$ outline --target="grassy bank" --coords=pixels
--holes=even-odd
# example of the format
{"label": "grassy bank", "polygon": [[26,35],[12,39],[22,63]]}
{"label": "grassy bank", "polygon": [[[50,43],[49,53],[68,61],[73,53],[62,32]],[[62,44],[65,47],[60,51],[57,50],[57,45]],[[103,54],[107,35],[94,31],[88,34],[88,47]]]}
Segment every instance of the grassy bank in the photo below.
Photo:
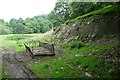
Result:
{"label": "grassy bank", "polygon": [[[111,55],[115,55],[117,52],[117,44],[113,43],[105,45],[91,45],[79,42],[74,42],[76,43],[73,43],[61,45],[60,46],[67,50],[66,51],[66,52],[61,55],[49,60],[46,60],[41,62],[29,63],[28,66],[36,75],[39,78],[84,78],[88,77],[97,78],[104,78],[117,77],[112,75],[116,74],[115,65],[110,63],[109,61],[109,57],[108,56],[110,51],[111,53]],[[77,45],[75,44],[78,43]]]}
{"label": "grassy bank", "polygon": [[[118,72],[118,62],[119,60],[117,54],[118,56],[118,45],[117,41],[109,43],[112,39],[105,42],[104,40],[102,41],[106,43],[107,44],[98,43],[100,44],[94,44],[86,43],[78,41],[71,42],[67,44],[62,43],[58,43],[58,47],[59,46],[64,49],[65,49],[65,52],[62,54],[54,58],[47,60],[35,62],[31,62],[27,64],[29,69],[31,69],[35,74],[38,78],[90,78],[117,78],[119,77]],[[118,7],[120,7],[120,6],[117,6],[112,5],[105,7],[99,10],[94,11],[83,15],[76,18],[72,20],[68,21],[68,24],[61,25],[64,27],[64,25],[70,26],[68,25],[74,23],[80,19],[96,15],[105,15],[108,13],[113,11],[114,12],[118,11]]]}

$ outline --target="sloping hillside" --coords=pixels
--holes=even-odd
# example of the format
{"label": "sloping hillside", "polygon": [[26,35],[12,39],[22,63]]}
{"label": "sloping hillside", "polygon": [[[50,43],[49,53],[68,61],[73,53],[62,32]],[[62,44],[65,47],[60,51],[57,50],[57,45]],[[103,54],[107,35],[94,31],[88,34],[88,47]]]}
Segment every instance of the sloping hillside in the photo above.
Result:
{"label": "sloping hillside", "polygon": [[120,6],[108,6],[104,8],[99,10],[94,11],[90,13],[86,14],[82,16],[80,16],[75,19],[65,23],[67,24],[65,25],[64,26],[59,28],[55,31],[56,36],[56,40],[57,39],[64,42],[65,40],[65,42],[69,42],[69,41],[77,39],[78,41],[78,39],[82,41],[87,41],[85,42],[89,41],[89,42],[93,40],[100,39],[104,37],[109,38],[113,36],[114,35],[119,33],[119,29],[118,29],[120,26],[119,27],[120,21],[120,9],[119,11]]}
{"label": "sloping hillside", "polygon": [[[64,49],[64,53],[58,56],[51,59],[44,60],[36,62],[32,62],[28,64],[28,67],[35,73],[38,78],[103,78],[119,78],[119,74],[118,74],[120,71],[119,65],[120,61],[120,49],[118,45],[119,32],[120,16],[120,12],[119,8],[120,6],[108,6],[108,7],[92,12],[79,17],[71,21],[66,22],[63,26],[56,29],[54,33],[55,37],[55,39],[54,40],[56,45]],[[107,11],[105,11],[106,9],[107,8]]]}

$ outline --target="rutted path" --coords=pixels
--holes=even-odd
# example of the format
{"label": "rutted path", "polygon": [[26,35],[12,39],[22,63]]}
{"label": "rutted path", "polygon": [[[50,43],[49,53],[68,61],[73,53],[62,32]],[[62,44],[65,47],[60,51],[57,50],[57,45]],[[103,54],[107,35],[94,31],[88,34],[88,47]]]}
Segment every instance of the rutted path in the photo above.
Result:
{"label": "rutted path", "polygon": [[13,53],[9,54],[4,54],[3,57],[3,66],[5,66],[5,69],[6,73],[10,75],[10,78],[35,78],[35,77],[32,71],[27,68],[24,62],[20,61],[21,57],[20,59],[21,56],[20,55],[18,59],[17,56],[16,58],[17,54]]}
{"label": "rutted path", "polygon": [[[28,62],[37,61],[41,60],[42,58],[42,60],[48,58],[49,58],[49,55],[48,57],[46,56],[47,57],[43,56],[40,56],[36,57],[33,59],[30,57],[28,53],[26,53],[26,51],[21,52],[17,53],[14,52],[14,50],[11,50],[9,53],[8,55],[8,53],[3,55],[2,57],[3,59],[3,67],[5,67],[4,72],[8,74],[9,76],[9,78],[26,78],[30,79],[31,78],[35,78],[35,76],[33,72],[29,69],[26,67],[26,65]],[[45,54],[51,54],[50,51],[49,51],[45,48],[41,48],[37,49],[41,52],[43,52]],[[60,52],[60,49],[59,51],[56,47],[55,50],[55,52],[57,56]],[[50,58],[51,57],[52,57],[51,55]]]}

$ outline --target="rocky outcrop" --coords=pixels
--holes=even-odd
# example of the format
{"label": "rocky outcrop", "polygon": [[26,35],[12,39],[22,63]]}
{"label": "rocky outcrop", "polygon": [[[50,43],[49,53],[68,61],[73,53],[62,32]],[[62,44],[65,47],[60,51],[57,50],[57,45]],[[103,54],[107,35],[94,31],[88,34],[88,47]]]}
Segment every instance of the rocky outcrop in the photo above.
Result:
{"label": "rocky outcrop", "polygon": [[61,41],[66,42],[72,41],[73,40],[77,40],[75,39],[83,41],[89,41],[89,42],[97,39],[106,38],[110,38],[115,35],[117,35],[120,31],[119,32],[120,24],[120,12],[109,12],[109,13],[97,15],[92,16],[85,18],[83,18],[70,25],[67,25],[63,27],[58,28],[55,32],[56,34],[56,41],[61,42]]}

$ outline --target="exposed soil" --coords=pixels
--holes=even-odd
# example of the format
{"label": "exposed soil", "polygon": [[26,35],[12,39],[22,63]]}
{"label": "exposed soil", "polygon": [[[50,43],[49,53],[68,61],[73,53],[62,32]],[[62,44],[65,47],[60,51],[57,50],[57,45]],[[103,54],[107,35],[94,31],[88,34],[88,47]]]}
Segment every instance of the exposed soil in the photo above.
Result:
{"label": "exposed soil", "polygon": [[[4,51],[4,55],[2,56],[3,60],[3,64],[4,70],[3,72],[8,74],[6,75],[9,75],[9,78],[25,78],[30,79],[31,78],[35,78],[35,76],[33,72],[29,69],[28,69],[26,65],[27,65],[28,62],[36,62],[46,59],[52,58],[55,56],[36,56],[33,60],[30,56],[29,53],[25,52],[27,51],[18,52],[20,53],[15,53],[15,51],[11,50],[10,51],[10,52],[5,54],[5,51],[2,49],[0,49],[0,53],[3,53]],[[47,49],[40,48],[42,49],[38,51],[44,52],[42,53],[49,52],[50,54],[50,51],[44,51]],[[55,52],[58,56],[59,51],[58,53],[58,51],[60,50],[56,49]]]}
{"label": "exposed soil", "polygon": [[[12,54],[4,54],[3,57],[3,67],[5,67],[4,71],[5,70],[4,72],[8,74],[10,78],[35,78],[34,73],[26,67],[25,63],[23,62],[27,61],[26,62],[31,59],[25,58],[23,55],[19,56],[20,54],[19,55],[14,53],[10,53]],[[20,60],[23,58],[24,57],[24,60]]]}

